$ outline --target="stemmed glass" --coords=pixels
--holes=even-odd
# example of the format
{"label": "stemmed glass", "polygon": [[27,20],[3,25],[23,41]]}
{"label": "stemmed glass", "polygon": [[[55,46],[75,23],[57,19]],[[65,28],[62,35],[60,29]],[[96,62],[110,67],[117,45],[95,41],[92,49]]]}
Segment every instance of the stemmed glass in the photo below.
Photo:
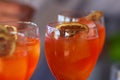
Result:
{"label": "stemmed glass", "polygon": [[40,53],[40,43],[39,30],[38,26],[34,23],[30,22],[14,22],[10,21],[12,22],[0,22],[0,80],[29,80],[33,73],[37,65],[39,59]]}
{"label": "stemmed glass", "polygon": [[103,13],[100,11],[94,11],[90,13],[76,12],[62,12],[62,14],[59,14],[58,17],[58,22],[54,23],[51,23],[47,25],[45,37],[45,51],[46,57],[49,67],[56,79],[57,80],[86,80],[90,75],[96,64],[96,62],[100,54],[104,43],[105,35],[105,30],[103,18]]}

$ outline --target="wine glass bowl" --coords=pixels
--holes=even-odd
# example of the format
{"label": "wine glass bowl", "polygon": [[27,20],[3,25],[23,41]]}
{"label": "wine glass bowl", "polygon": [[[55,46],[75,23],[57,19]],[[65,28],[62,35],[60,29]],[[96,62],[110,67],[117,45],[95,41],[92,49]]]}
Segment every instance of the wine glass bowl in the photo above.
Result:
{"label": "wine glass bowl", "polygon": [[[99,11],[96,11],[91,14],[87,16],[77,17],[73,17],[73,14],[72,17],[70,15],[66,16],[60,14],[58,17],[58,22],[56,23],[50,24],[47,26],[45,38],[45,51],[46,57],[49,67],[56,79],[57,80],[86,80],[90,75],[96,64],[98,58],[102,49],[104,42],[105,34],[105,30],[104,26],[101,22],[101,11],[99,14]],[[99,18],[100,16],[100,20]]]}
{"label": "wine glass bowl", "polygon": [[33,74],[38,62],[40,54],[40,42],[39,33],[39,29],[35,23],[29,22],[0,22],[0,80],[29,80],[32,75]]}

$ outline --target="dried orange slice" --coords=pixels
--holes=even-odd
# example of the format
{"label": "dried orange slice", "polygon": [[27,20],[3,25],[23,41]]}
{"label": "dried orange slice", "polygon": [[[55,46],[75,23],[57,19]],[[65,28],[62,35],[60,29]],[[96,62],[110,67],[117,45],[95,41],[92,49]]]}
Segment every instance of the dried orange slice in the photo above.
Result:
{"label": "dried orange slice", "polygon": [[63,23],[59,25],[56,26],[56,29],[60,31],[60,36],[63,37],[71,37],[78,33],[82,31],[86,32],[90,31],[89,30],[88,26],[84,24],[77,23],[73,22],[75,23],[71,22],[69,23]]}
{"label": "dried orange slice", "polygon": [[99,19],[103,16],[103,12],[99,11],[95,11],[93,12],[87,16],[85,18],[89,20],[96,21],[101,20]]}
{"label": "dried orange slice", "polygon": [[17,28],[14,26],[5,25],[6,29],[7,29],[11,36],[13,36],[14,39],[17,40]]}
{"label": "dried orange slice", "polygon": [[[9,26],[9,27],[5,25],[0,25],[0,57],[5,56],[7,56],[12,55],[15,50],[16,46],[17,34],[10,33],[13,32],[17,33],[17,31],[16,27],[12,26]],[[8,28],[9,28],[9,29],[8,30]]]}

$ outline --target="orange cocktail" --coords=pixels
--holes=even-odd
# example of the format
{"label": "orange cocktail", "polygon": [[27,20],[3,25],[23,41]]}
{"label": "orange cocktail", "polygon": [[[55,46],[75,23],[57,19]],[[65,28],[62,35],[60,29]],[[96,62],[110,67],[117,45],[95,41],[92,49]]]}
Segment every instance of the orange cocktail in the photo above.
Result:
{"label": "orange cocktail", "polygon": [[48,37],[46,37],[46,44],[45,42],[46,48],[45,46],[46,50],[46,56],[50,67],[53,72],[53,73],[56,77],[57,80],[85,80],[90,74],[92,70],[96,63],[96,57],[100,56],[99,55],[98,53],[99,47],[99,40],[98,38],[94,39],[87,40],[81,39],[79,39],[79,37],[64,39],[60,39],[58,40],[52,39]]}
{"label": "orange cocktail", "polygon": [[[96,22],[92,20],[87,18],[83,18],[77,19],[78,20],[72,19],[76,22],[68,22],[73,20],[69,20],[68,19],[67,17],[67,22],[61,22],[59,23],[51,24],[47,26],[47,30],[45,40],[45,44],[46,58],[49,66],[52,72],[56,79],[57,80],[86,80],[90,75],[92,71],[96,64],[96,62],[103,46],[105,34],[105,30],[102,24]],[[97,15],[99,13],[98,11]]]}
{"label": "orange cocktail", "polygon": [[99,40],[99,48],[100,46],[99,51],[100,54],[103,47],[105,39],[105,28],[103,24],[99,23],[94,23],[94,21],[84,18],[80,18],[79,21],[79,23],[85,24],[89,26],[89,27],[94,26],[96,26],[98,28]]}
{"label": "orange cocktail", "polygon": [[[15,25],[19,25],[19,27],[17,26],[18,27],[11,26],[13,23],[8,27],[7,28],[5,27],[9,25],[4,25],[8,23],[6,23],[2,24],[0,30],[0,31],[4,31],[3,30],[7,33],[0,32],[0,80],[29,80],[35,70],[37,64],[39,59],[40,53],[40,42],[39,37],[35,37],[40,35],[36,34],[37,28],[38,27],[30,27],[30,25],[32,26],[36,26],[29,23],[24,23],[21,22],[13,24]],[[33,33],[32,33],[29,31],[25,33],[24,32],[28,29],[32,31],[34,29]],[[12,32],[16,32],[13,34],[12,33]],[[11,31],[9,31],[10,29],[11,27]],[[28,24],[29,26],[29,27],[27,26]],[[7,47],[3,47],[5,46],[7,46]],[[9,35],[10,34],[11,34],[13,35]],[[4,42],[3,40],[4,38]],[[33,35],[30,35],[31,34]],[[3,45],[4,43],[4,46]],[[5,49],[7,50],[4,50]]]}

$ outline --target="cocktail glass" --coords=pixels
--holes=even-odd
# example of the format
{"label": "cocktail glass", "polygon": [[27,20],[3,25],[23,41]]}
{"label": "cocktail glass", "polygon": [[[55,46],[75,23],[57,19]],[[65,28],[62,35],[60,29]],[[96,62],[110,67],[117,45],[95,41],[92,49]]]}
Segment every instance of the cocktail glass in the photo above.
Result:
{"label": "cocktail glass", "polygon": [[[47,26],[47,28],[45,36],[45,51],[46,57],[49,67],[56,79],[57,80],[86,80],[90,75],[96,64],[98,58],[102,49],[104,43],[105,33],[105,29],[103,24],[101,20],[103,15],[101,11],[94,11],[96,12],[92,12],[92,14],[81,16],[77,15],[78,13],[75,15],[71,15],[67,16],[63,15],[59,15],[57,23],[52,23]],[[76,17],[73,17],[74,16]]]}
{"label": "cocktail glass", "polygon": [[39,30],[38,26],[34,23],[30,22],[0,22],[0,80],[29,80],[32,75],[34,72],[38,62],[40,55],[40,43]]}

